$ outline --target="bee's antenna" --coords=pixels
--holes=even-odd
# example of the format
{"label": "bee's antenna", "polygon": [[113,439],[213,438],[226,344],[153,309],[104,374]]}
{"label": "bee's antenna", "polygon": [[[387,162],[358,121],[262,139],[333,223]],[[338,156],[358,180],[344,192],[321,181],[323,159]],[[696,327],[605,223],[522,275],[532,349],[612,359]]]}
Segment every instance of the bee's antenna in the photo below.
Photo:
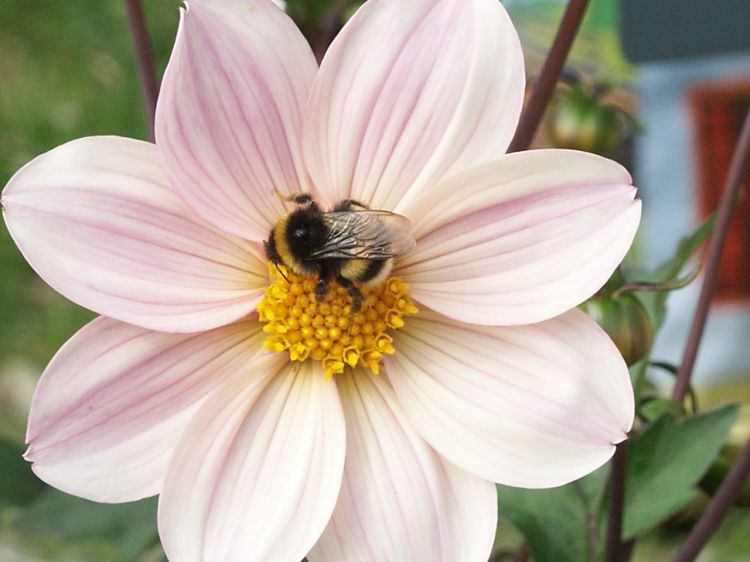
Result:
{"label": "bee's antenna", "polygon": [[308,206],[312,204],[314,200],[312,195],[310,193],[304,192],[294,194],[286,195],[283,194],[274,186],[273,191],[282,202],[292,202],[298,205],[303,206]]}
{"label": "bee's antenna", "polygon": [[287,202],[291,201],[291,196],[287,196],[281,193],[278,188],[274,187],[273,186],[273,191],[279,199],[283,202]]}
{"label": "bee's antenna", "polygon": [[290,283],[289,279],[288,278],[284,273],[282,269],[280,268],[278,263],[275,263],[275,266],[279,274],[289,283]]}

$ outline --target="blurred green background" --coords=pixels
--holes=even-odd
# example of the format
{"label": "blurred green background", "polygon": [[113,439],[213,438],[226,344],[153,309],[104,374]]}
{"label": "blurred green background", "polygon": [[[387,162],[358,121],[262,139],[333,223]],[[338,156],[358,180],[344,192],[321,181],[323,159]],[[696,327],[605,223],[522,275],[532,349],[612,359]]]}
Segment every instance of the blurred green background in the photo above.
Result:
{"label": "blurred green background", "polygon": [[[155,528],[155,500],[115,506],[92,504],[43,487],[21,459],[26,415],[37,376],[59,346],[94,315],[61,298],[36,276],[17,251],[4,225],[0,222],[0,558],[2,562],[44,560],[96,561],[161,560]],[[147,134],[138,79],[122,0],[68,0],[61,2],[31,0],[0,0],[0,185],[4,185],[17,169],[39,154],[72,139],[90,135],[118,135],[146,139]],[[178,21],[178,0],[146,0],[143,4],[148,20],[159,74],[167,63]]]}
{"label": "blurred green background", "polygon": [[[14,171],[37,155],[76,137],[113,134],[147,139],[139,86],[127,28],[123,2],[119,0],[47,2],[15,0],[0,0],[0,183],[5,184]],[[22,259],[2,226],[0,244],[2,321],[0,325],[0,358],[4,364],[16,357],[31,360],[37,367],[45,362],[60,344],[70,335],[71,327],[83,324],[90,316],[56,296],[32,272]],[[159,70],[166,64],[178,19],[177,1],[151,0],[143,4],[148,13]]]}

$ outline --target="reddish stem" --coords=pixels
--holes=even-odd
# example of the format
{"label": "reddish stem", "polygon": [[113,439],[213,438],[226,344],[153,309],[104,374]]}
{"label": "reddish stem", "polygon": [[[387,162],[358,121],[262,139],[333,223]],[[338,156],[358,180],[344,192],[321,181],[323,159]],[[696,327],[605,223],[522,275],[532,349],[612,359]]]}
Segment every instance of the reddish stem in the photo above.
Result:
{"label": "reddish stem", "polygon": [[748,441],[740,453],[732,467],[696,524],[691,530],[688,537],[675,558],[675,562],[689,562],[693,561],[717,529],[740,491],[750,472],[750,441]]}
{"label": "reddish stem", "polygon": [[558,30],[539,77],[535,85],[530,98],[522,114],[514,137],[508,149],[509,153],[528,149],[554,91],[573,42],[579,29],[589,2],[588,0],[570,0],[559,26]]}
{"label": "reddish stem", "polygon": [[529,546],[527,542],[523,542],[519,548],[514,554],[512,558],[512,562],[525,562],[529,559],[530,553]]}
{"label": "reddish stem", "polygon": [[742,186],[747,175],[750,162],[750,111],[745,118],[741,133],[733,154],[727,178],[716,215],[715,229],[708,245],[704,269],[705,273],[698,304],[691,325],[682,361],[677,374],[677,379],[672,398],[681,404],[689,388],[692,373],[704,330],[711,301],[716,285],[720,263],[733,215],[736,208]]}
{"label": "reddish stem", "polygon": [[127,13],[130,32],[135,52],[147,121],[151,139],[154,140],[154,121],[159,88],[156,78],[153,57],[145,17],[140,0],[124,0]]}
{"label": "reddish stem", "polygon": [[627,440],[618,444],[612,461],[610,477],[610,495],[608,525],[605,550],[605,561],[610,562],[621,562],[624,558],[622,554],[622,544],[621,540],[625,493],[626,460],[627,446]]}

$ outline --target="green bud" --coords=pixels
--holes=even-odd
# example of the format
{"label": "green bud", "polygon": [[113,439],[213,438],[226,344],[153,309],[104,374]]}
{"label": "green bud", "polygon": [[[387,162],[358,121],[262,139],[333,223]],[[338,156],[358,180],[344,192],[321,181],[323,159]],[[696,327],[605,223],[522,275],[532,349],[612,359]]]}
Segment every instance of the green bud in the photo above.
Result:
{"label": "green bud", "polygon": [[549,116],[545,123],[550,140],[557,147],[574,149],[597,153],[607,153],[611,151],[623,140],[622,129],[618,115],[618,109],[610,105],[602,104],[593,96],[589,94],[581,87],[575,87],[559,94],[551,105]]}
{"label": "green bud", "polygon": [[622,354],[627,364],[631,365],[643,359],[648,353],[653,342],[654,334],[654,328],[647,311],[640,301],[632,294],[626,293],[615,297],[594,297],[582,304],[581,308],[591,316],[609,335]]}

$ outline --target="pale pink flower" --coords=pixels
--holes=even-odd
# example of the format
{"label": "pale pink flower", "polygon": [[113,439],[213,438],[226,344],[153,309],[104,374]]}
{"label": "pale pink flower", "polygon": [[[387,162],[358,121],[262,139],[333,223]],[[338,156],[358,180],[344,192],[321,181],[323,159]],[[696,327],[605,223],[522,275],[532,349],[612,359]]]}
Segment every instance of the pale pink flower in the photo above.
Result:
{"label": "pale pink flower", "polygon": [[[588,316],[571,309],[601,287],[629,248],[641,213],[628,173],[615,162],[581,152],[548,150],[503,155],[516,127],[525,85],[519,39],[498,0],[369,0],[349,22],[318,67],[304,39],[285,14],[268,0],[191,0],[182,20],[157,107],[156,144],[116,137],[77,139],[35,159],[12,177],[2,197],[6,223],[26,259],[51,286],[70,299],[103,315],[82,329],[54,357],[39,383],[29,420],[27,457],[42,480],[70,493],[105,502],[124,502],[160,493],[159,530],[167,555],[174,561],[354,561],[486,561],[496,528],[495,482],[524,487],[556,487],[603,465],[633,423],[633,397],[625,365],[611,342]],[[395,353],[384,358],[379,377],[361,368],[325,380],[319,361],[290,362],[288,353],[260,352],[264,336],[255,310],[269,281],[261,243],[286,209],[274,192],[312,191],[326,206],[348,197],[407,216],[413,225],[418,247],[395,265],[421,311],[392,335]]]}

